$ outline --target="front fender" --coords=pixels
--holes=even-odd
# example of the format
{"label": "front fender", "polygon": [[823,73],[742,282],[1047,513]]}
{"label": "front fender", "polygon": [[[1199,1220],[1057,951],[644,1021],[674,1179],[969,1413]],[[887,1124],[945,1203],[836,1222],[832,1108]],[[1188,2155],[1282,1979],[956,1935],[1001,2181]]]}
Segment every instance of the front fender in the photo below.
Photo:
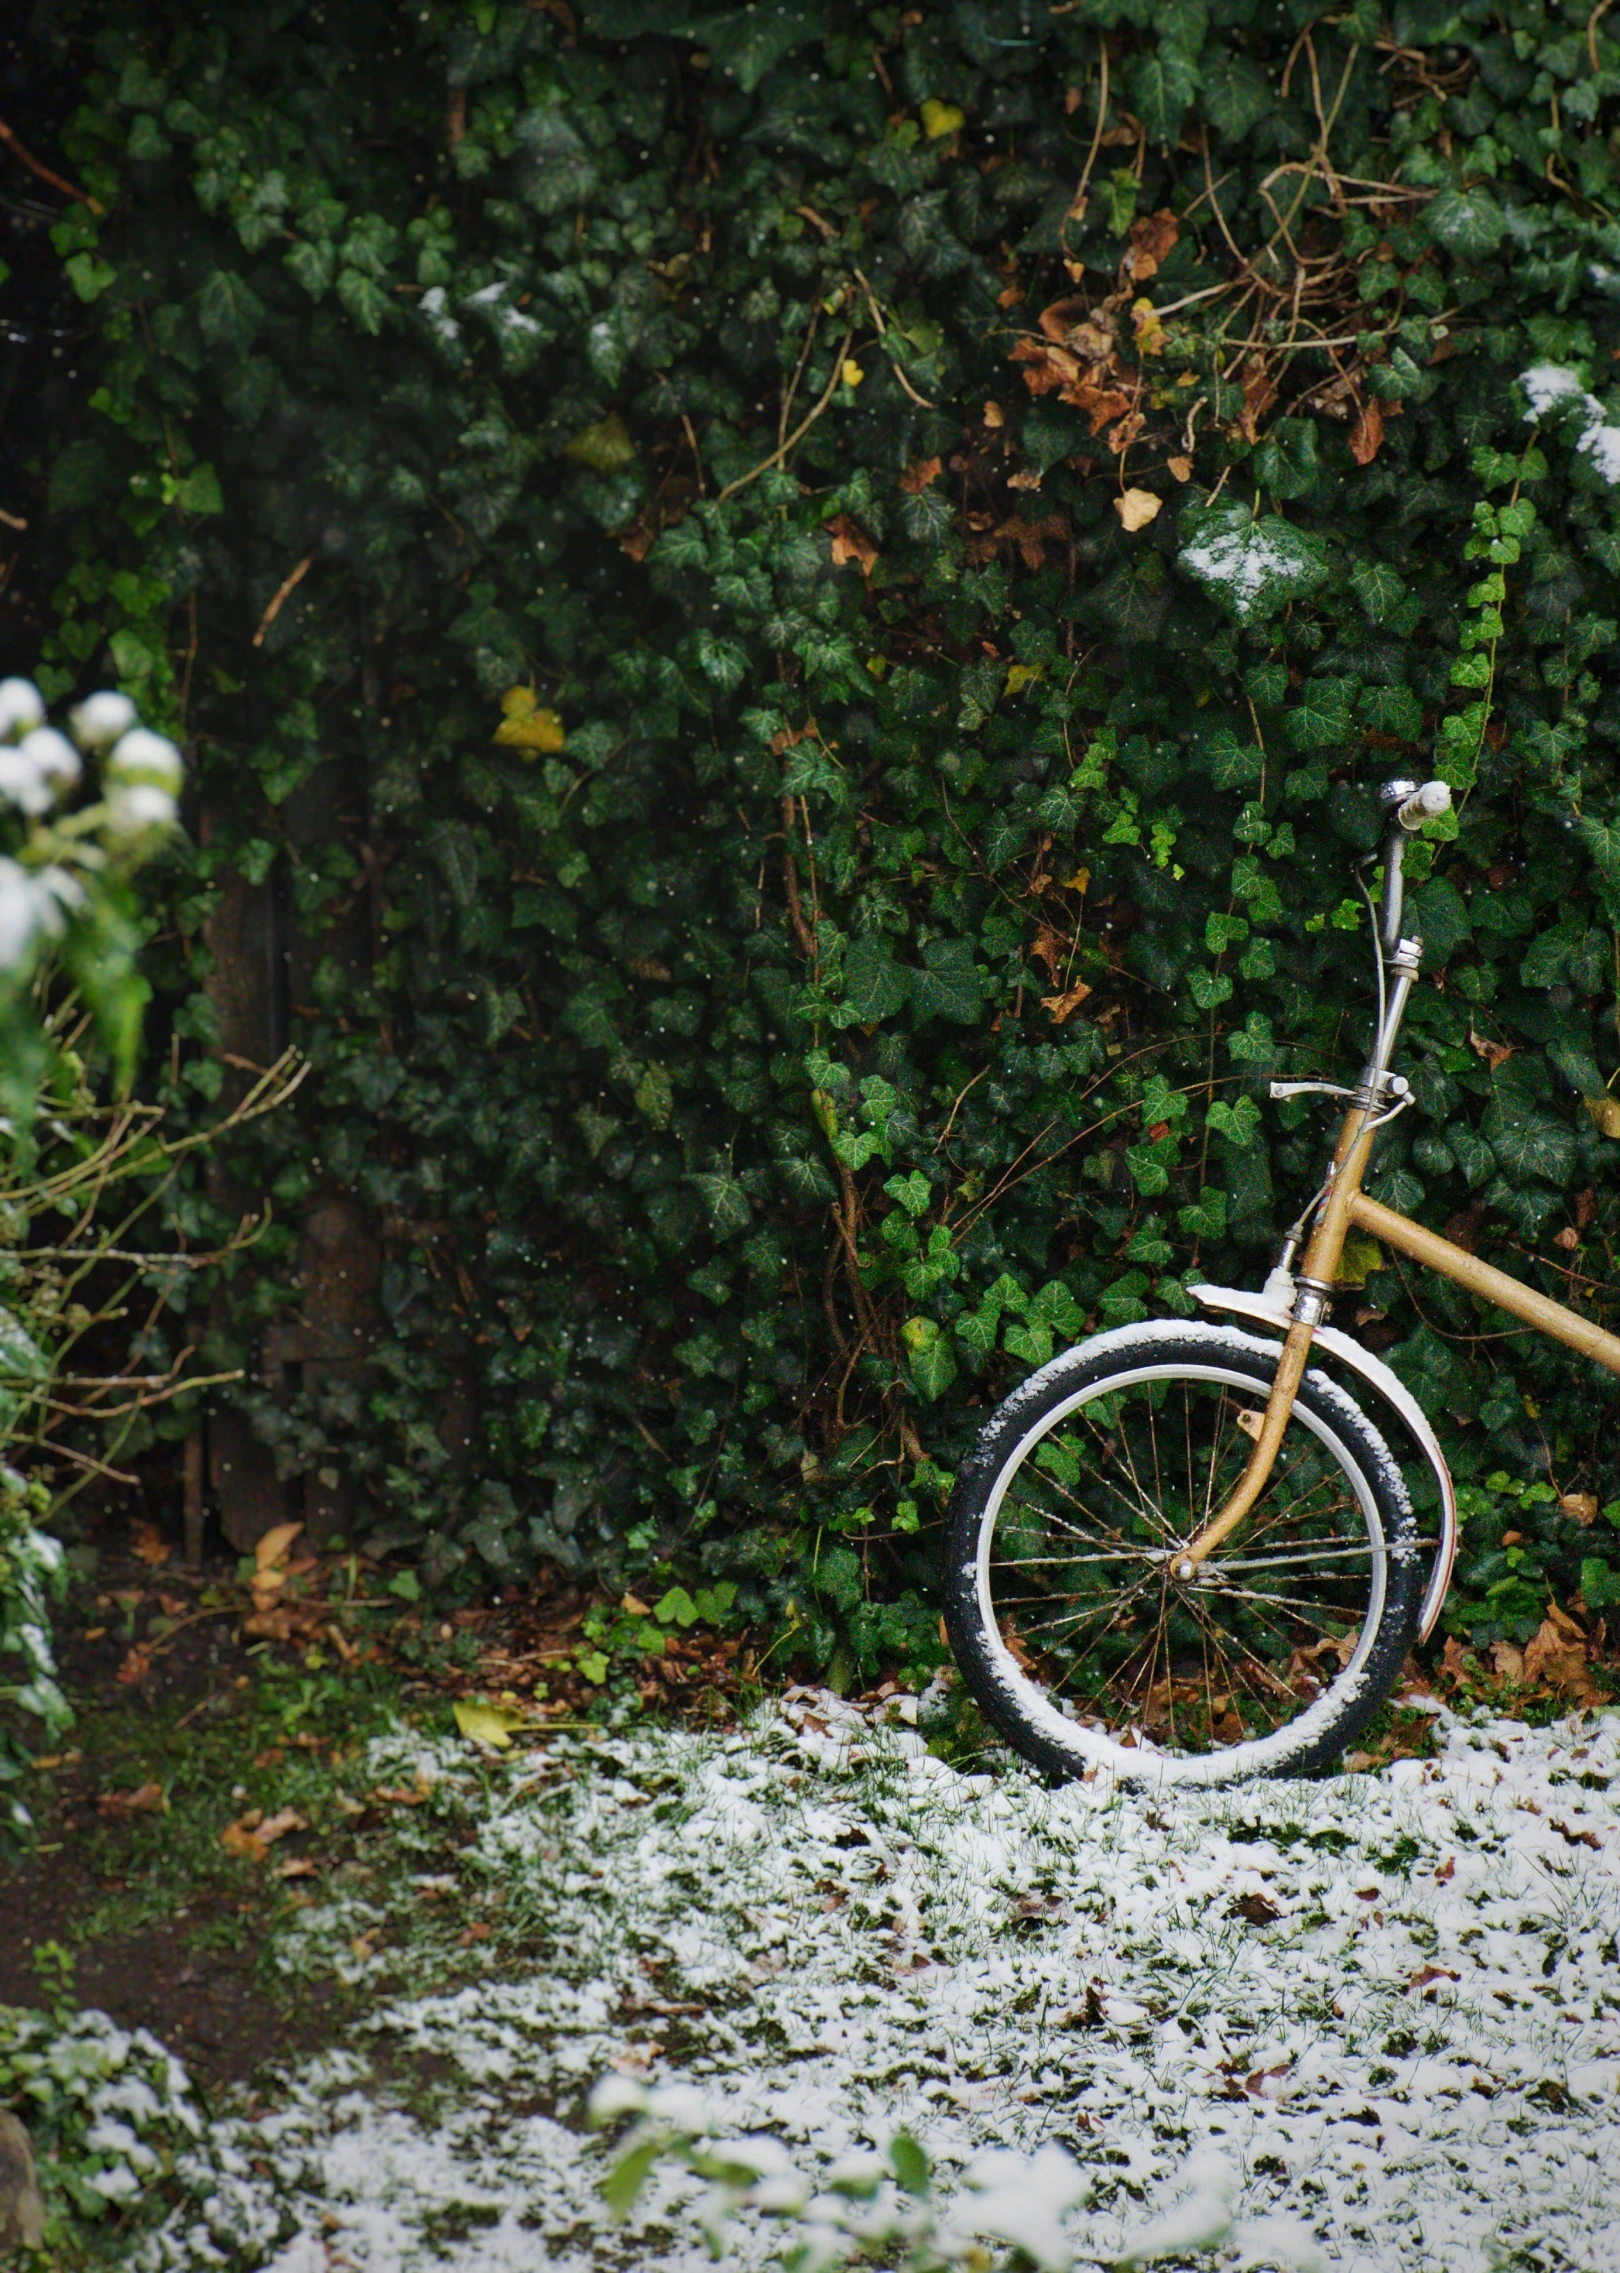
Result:
{"label": "front fender", "polygon": [[[1426,1641],[1438,1620],[1450,1582],[1457,1549],[1458,1523],[1454,1486],[1439,1440],[1416,1398],[1389,1366],[1340,1329],[1318,1326],[1312,1340],[1378,1393],[1400,1416],[1434,1475],[1439,1491],[1441,1519],[1438,1549],[1422,1608],[1419,1638]],[[1231,1312],[1268,1324],[1285,1334],[1291,1321],[1292,1284],[1285,1287],[1270,1282],[1263,1293],[1202,1284],[1188,1290],[1204,1307]]]}

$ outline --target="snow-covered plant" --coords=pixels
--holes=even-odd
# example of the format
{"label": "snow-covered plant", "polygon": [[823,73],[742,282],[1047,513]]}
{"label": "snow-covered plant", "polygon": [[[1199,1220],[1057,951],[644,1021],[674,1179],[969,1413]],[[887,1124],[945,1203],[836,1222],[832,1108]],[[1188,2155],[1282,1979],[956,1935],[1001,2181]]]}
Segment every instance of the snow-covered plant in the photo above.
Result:
{"label": "snow-covered plant", "polygon": [[[50,1639],[49,1596],[60,1590],[63,1574],[59,1543],[35,1527],[48,1495],[40,1485],[29,1486],[13,1468],[0,1468],[0,1701],[27,1715],[50,1741],[68,1727],[72,1717],[56,1680]],[[0,1858],[16,1852],[32,1828],[29,1810],[6,1788],[16,1782],[29,1764],[28,1754],[5,1720],[0,1722]]]}
{"label": "snow-covered plant", "polygon": [[120,692],[96,692],[68,712],[66,733],[48,722],[44,699],[31,679],[0,679],[0,1102],[17,1130],[25,1129],[53,1057],[36,985],[43,961],[53,956],[66,982],[81,997],[124,1082],[131,1071],[147,989],[135,966],[142,935],[131,877],[176,828],[183,767],[176,745],[139,723],[133,702]]}
{"label": "snow-covered plant", "polygon": [[714,2258],[726,2255],[728,2226],[744,2210],[774,2219],[782,2228],[781,2260],[789,2273],[815,2273],[872,2255],[909,2273],[983,2273],[1026,2258],[1044,2273],[1079,2273],[1080,2268],[1135,2267],[1215,2251],[1222,2266],[1273,2268],[1276,2273],[1320,2273],[1326,2261],[1312,2233],[1291,2217],[1237,2217],[1238,2174],[1225,2156],[1205,2151],[1192,2156],[1174,2182],[1170,2204],[1136,2228],[1075,2230],[1068,2221],[1092,2198],[1092,2178],[1064,2149],[1050,2142],[1029,2155],[1001,2148],[983,2152],[967,2167],[960,2192],[944,2194],[925,2148],[905,2132],[895,2132],[884,2151],[845,2155],[814,2184],[770,2136],[725,2137],[722,2118],[693,2086],[653,2086],[615,2075],[603,2080],[591,2097],[591,2120],[599,2126],[633,2116],[602,2190],[615,2214],[626,2217],[659,2162],[681,2165],[708,2184],[696,2214]]}
{"label": "snow-covered plant", "polygon": [[100,2011],[76,2011],[69,2000],[49,2014],[0,2005],[0,2105],[20,2115],[36,2144],[46,2205],[45,2264],[81,2263],[79,2253],[57,2255],[80,2219],[129,2218],[133,2204],[158,2201],[173,2180],[197,2185],[207,2167],[203,2120],[184,2066],[146,2029],[126,2032]]}

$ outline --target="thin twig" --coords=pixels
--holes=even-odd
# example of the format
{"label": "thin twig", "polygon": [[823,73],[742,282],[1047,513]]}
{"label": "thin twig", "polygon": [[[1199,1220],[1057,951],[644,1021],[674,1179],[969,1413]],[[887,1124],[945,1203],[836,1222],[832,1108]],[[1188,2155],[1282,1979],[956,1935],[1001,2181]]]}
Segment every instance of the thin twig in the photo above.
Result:
{"label": "thin twig", "polygon": [[14,154],[27,169],[72,201],[83,203],[100,218],[105,210],[95,198],[52,170],[30,152],[6,121],[0,117],[0,142],[10,147]]}
{"label": "thin twig", "polygon": [[844,363],[854,334],[852,329],[846,332],[833,360],[832,372],[820,398],[796,429],[765,459],[749,471],[726,486],[718,495],[716,502],[724,502],[780,463],[828,408],[841,381]]}
{"label": "thin twig", "polygon": [[285,602],[313,565],[317,556],[313,552],[303,558],[292,570],[280,585],[267,606],[251,642],[254,648],[261,647],[268,631],[278,616]]}
{"label": "thin twig", "polygon": [[1092,140],[1080,179],[1065,215],[1061,235],[1066,246],[1066,232],[1070,221],[1083,218],[1089,184],[1099,151],[1109,104],[1109,54],[1106,39],[1099,34],[1100,72],[1097,115]]}

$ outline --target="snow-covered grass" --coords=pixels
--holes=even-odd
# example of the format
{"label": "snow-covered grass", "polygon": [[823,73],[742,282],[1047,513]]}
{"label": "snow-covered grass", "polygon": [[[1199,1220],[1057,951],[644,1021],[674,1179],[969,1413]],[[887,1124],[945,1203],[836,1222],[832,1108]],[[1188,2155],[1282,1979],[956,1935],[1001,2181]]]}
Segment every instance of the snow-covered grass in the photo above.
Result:
{"label": "snow-covered grass", "polygon": [[[1620,2269],[1620,1718],[1547,1727],[1444,1722],[1439,1757],[1363,1776],[1208,1794],[1119,1792],[1099,1780],[1049,1792],[1013,1764],[995,1776],[960,1773],[927,1752],[909,1698],[871,1714],[800,1691],[739,1734],[647,1730],[550,1741],[494,1776],[464,1750],[402,1737],[375,1750],[378,1780],[426,1778],[464,1810],[457,1869],[413,1886],[405,1853],[392,1880],[309,1907],[282,1960],[318,1996],[331,1969],[365,1973],[392,1906],[480,1887],[498,1894],[507,1956],[490,1978],[451,1993],[385,2001],[344,2050],[306,2065],[265,2108],[215,2118],[189,2203],[147,2247],[151,2266],[251,2265],[283,2273],[688,2267],[707,2261],[685,2171],[656,2177],[627,2228],[605,2224],[598,2190],[611,2153],[585,2123],[589,2089],[607,2073],[695,2087],[735,2132],[772,2132],[811,2176],[903,2129],[924,2146],[947,2193],[986,2151],[1066,2148],[1088,2183],[1068,2222],[1084,2262],[1113,2262],[1146,2219],[1173,2207],[1190,2156],[1218,2154],[1235,2174],[1237,2214],[1303,2220],[1332,2266],[1361,2273],[1501,2267]],[[767,2262],[775,2236],[744,2219],[730,2241],[742,2263]]]}

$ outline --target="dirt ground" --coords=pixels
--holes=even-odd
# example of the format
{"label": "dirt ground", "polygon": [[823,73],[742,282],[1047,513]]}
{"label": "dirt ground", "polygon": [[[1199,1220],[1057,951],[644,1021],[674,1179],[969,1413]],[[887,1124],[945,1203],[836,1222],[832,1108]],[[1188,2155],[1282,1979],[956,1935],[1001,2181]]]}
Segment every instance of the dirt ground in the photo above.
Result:
{"label": "dirt ground", "polygon": [[[254,1890],[231,1892],[199,1882],[177,1855],[172,1906],[153,1916],[155,1888],[131,1906],[134,1825],[98,1805],[104,1770],[95,1753],[70,1757],[82,1730],[76,1728],[46,1794],[32,1794],[42,1848],[20,1868],[0,1871],[0,2004],[41,2005],[50,1976],[35,1959],[49,1945],[72,1953],[74,2000],[106,2011],[125,2028],[147,2027],[180,2055],[204,2090],[247,2077],[266,2060],[312,2050],[330,2034],[334,2016],[267,1996],[256,1971]],[[84,1727],[102,1733],[105,1715],[129,1721],[137,1750],[144,1721],[154,1735],[217,1700],[230,1700],[252,1663],[231,1619],[206,1619],[179,1636],[140,1683],[119,1683],[128,1645],[110,1629],[88,1640],[103,1617],[96,1600],[150,1580],[150,1571],[133,1558],[105,1556],[94,1585],[76,1592],[57,1629],[60,1676]],[[189,1581],[196,1591],[225,1574],[214,1568]],[[119,1915],[133,1908],[147,1914],[125,1924]],[[165,1573],[166,1587],[188,1584]]]}

